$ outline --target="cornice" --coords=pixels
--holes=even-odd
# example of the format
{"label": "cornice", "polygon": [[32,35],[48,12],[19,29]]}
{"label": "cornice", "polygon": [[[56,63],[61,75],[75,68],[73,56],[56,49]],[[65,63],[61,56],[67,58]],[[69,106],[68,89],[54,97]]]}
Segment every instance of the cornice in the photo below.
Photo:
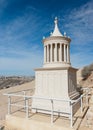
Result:
{"label": "cornice", "polygon": [[49,68],[45,67],[47,68],[37,68],[33,70],[38,71],[45,71],[49,70],[47,71],[56,70],[54,71],[59,70],[72,70],[77,71],[78,69],[71,67],[55,67],[51,68],[47,67]]}
{"label": "cornice", "polygon": [[50,36],[52,37],[48,37],[42,40],[44,41],[41,42],[45,43],[43,42],[54,40],[65,40],[69,42],[70,44],[71,40],[71,39],[67,37],[61,36]]}

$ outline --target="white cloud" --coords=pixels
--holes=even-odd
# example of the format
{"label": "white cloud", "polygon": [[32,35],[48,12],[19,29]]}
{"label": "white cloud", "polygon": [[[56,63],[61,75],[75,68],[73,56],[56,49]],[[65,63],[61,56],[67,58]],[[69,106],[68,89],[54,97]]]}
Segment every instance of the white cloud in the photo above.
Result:
{"label": "white cloud", "polygon": [[22,16],[18,16],[12,20],[9,21],[5,24],[1,24],[0,27],[0,52],[3,53],[4,53],[4,51],[10,52],[14,50],[14,52],[18,50],[18,51],[20,50],[24,50],[24,49],[26,50],[33,47],[32,46],[34,43],[34,46],[38,46],[39,47],[36,42],[38,38],[38,27],[42,27],[42,23],[38,22],[41,18],[42,17],[37,17],[37,14],[32,12],[36,9],[34,9],[30,7],[31,11],[29,11],[33,13],[29,13],[25,11],[23,15],[22,13]]}
{"label": "white cloud", "polygon": [[[50,22],[45,19],[42,19],[42,16],[38,15],[39,11],[35,8],[31,6],[29,6],[21,16],[18,16],[10,21],[8,21],[5,25],[3,24],[0,25],[0,72],[3,70],[13,71],[20,72],[25,72],[33,69],[34,68],[42,66],[43,58],[43,46],[41,49],[40,38],[39,40],[40,36],[42,41],[42,35],[43,35],[50,31],[52,27],[50,29]],[[78,67],[82,66],[87,63],[91,63],[90,62],[92,58],[93,52],[91,52],[87,50],[92,50],[93,45],[91,45],[93,35],[93,7],[93,1],[88,1],[86,4],[81,6],[81,7],[74,9],[66,16],[64,20],[66,21],[64,25],[64,27],[67,31],[69,35],[71,35],[72,40],[71,44],[73,44],[74,48],[76,47],[75,52],[74,50],[72,54],[71,52],[71,61],[73,66]],[[0,3],[1,1],[0,7],[2,7],[2,11],[5,7],[3,7],[3,2],[6,2],[6,7],[7,5],[7,4],[6,0],[1,0]]]}
{"label": "white cloud", "polygon": [[91,64],[93,61],[93,1],[91,0],[92,1],[87,1],[87,3],[77,8],[75,8],[70,12],[64,16],[64,20],[62,19],[61,21],[65,21],[64,25],[64,29],[68,32],[66,33],[69,34],[72,40],[71,43],[72,47],[71,45],[71,61],[72,65],[76,67],[80,67],[84,66],[88,64]]}
{"label": "white cloud", "polygon": [[86,52],[86,53],[81,52],[77,52],[72,54],[71,55],[71,62],[73,67],[80,68],[82,67],[90,64],[93,63],[93,60],[90,59],[93,59],[93,56],[91,52],[90,54]]}
{"label": "white cloud", "polygon": [[[41,49],[40,43],[36,43],[36,40],[37,42],[39,36],[37,35],[38,33],[38,28],[41,28],[41,30],[43,29],[42,26],[42,22],[38,22],[41,21],[41,15],[40,17],[38,16],[37,18],[37,12],[36,13],[34,12],[33,14],[33,10],[34,11],[38,11],[31,7],[29,9],[31,9],[29,13],[28,8],[21,17],[19,16],[15,18],[10,21],[8,21],[5,25],[3,24],[0,25],[0,74],[9,74],[13,73],[20,74],[27,74],[28,71],[30,74],[34,72],[33,69],[39,67],[43,64],[43,50],[42,52],[43,46]],[[29,72],[30,70],[31,72],[31,73]]]}
{"label": "white cloud", "polygon": [[72,39],[75,44],[86,44],[93,41],[92,36],[93,38],[93,28],[92,30],[93,26],[93,1],[88,1],[88,2],[80,7],[74,9],[68,14],[66,19],[67,23],[65,24],[65,28],[67,29],[69,34],[72,34],[72,38],[74,39]]}
{"label": "white cloud", "polygon": [[[0,75],[3,70],[3,74],[7,74],[6,75],[9,73],[10,75],[12,70],[12,73],[17,74],[21,74],[19,75],[24,74],[25,74],[26,71],[26,75],[32,74],[30,73],[34,74],[34,68],[41,67],[41,66],[43,63],[42,59],[44,58],[42,57],[41,53],[33,52],[26,52],[22,51],[24,52],[20,52],[20,54],[18,53],[19,56],[21,54],[25,56],[24,58],[9,57],[1,57],[0,60]],[[29,72],[30,70],[31,72],[31,73]],[[27,73],[28,71],[28,74]]]}

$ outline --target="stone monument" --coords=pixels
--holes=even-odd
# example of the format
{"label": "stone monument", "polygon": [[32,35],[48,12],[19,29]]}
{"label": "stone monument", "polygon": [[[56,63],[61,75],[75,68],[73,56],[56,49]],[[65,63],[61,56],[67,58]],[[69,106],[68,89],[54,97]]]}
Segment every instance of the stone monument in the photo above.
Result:
{"label": "stone monument", "polygon": [[[63,99],[67,100],[72,99],[77,99],[79,96],[79,92],[78,94],[76,87],[77,87],[76,76],[76,71],[78,70],[72,67],[71,68],[70,57],[70,45],[71,39],[64,32],[64,35],[61,34],[58,27],[58,20],[56,17],[54,23],[55,23],[55,27],[53,32],[49,37],[45,38],[45,37],[43,38],[44,50],[44,63],[42,68],[39,68],[35,69],[35,88],[35,92],[34,96],[42,98],[42,97],[46,98]],[[51,102],[48,100],[33,99],[32,103],[32,107],[33,111],[36,110],[40,112],[49,113],[50,113],[51,109]],[[55,101],[57,100],[53,101],[53,107],[54,111],[60,113],[62,112],[69,113],[70,110],[70,106],[69,102],[67,102]]]}

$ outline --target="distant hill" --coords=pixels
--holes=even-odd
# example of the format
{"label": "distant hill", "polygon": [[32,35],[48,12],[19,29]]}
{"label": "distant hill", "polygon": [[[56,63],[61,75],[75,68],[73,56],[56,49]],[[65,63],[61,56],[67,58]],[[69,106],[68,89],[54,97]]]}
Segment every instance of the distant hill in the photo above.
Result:
{"label": "distant hill", "polygon": [[24,83],[32,81],[34,78],[33,76],[25,77],[27,76],[13,76],[9,77],[8,75],[8,77],[4,76],[0,76],[0,89],[7,88],[19,85],[24,84]]}
{"label": "distant hill", "polygon": [[93,87],[93,64],[91,64],[89,65],[79,69],[77,72],[77,84],[82,87]]}

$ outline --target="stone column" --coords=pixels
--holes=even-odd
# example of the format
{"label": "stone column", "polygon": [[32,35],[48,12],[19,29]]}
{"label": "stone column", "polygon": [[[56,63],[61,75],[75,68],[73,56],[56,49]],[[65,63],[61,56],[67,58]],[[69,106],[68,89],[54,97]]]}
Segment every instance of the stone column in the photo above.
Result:
{"label": "stone column", "polygon": [[54,61],[57,62],[57,44],[55,44],[55,57]]}
{"label": "stone column", "polygon": [[64,43],[64,62],[66,62],[66,45]]}
{"label": "stone column", "polygon": [[67,44],[65,48],[66,50],[66,63],[67,61]]}
{"label": "stone column", "polygon": [[59,59],[60,57],[59,61],[62,62],[62,44],[60,44],[60,54],[59,54],[60,56]]}
{"label": "stone column", "polygon": [[44,46],[44,63],[46,63],[46,46]]}
{"label": "stone column", "polygon": [[50,45],[48,45],[48,48],[49,52],[48,50],[49,54],[49,60],[48,60],[50,63]]}
{"label": "stone column", "polygon": [[50,51],[51,49],[50,53],[51,51],[50,58],[51,63],[53,60],[53,47],[51,43]]}
{"label": "stone column", "polygon": [[67,62],[69,63],[70,62],[69,59],[69,46],[67,44]]}
{"label": "stone column", "polygon": [[54,63],[55,59],[54,60],[55,56],[55,44],[53,44],[52,47],[53,48],[52,53],[53,54],[52,57],[54,59],[52,59]]}
{"label": "stone column", "polygon": [[64,60],[64,44],[62,44],[62,63]]}
{"label": "stone column", "polygon": [[68,61],[70,64],[70,46],[68,44]]}
{"label": "stone column", "polygon": [[47,61],[47,51],[48,53],[47,48],[47,44],[46,47],[46,63]]}
{"label": "stone column", "polygon": [[49,45],[47,45],[47,62],[49,62]]}

